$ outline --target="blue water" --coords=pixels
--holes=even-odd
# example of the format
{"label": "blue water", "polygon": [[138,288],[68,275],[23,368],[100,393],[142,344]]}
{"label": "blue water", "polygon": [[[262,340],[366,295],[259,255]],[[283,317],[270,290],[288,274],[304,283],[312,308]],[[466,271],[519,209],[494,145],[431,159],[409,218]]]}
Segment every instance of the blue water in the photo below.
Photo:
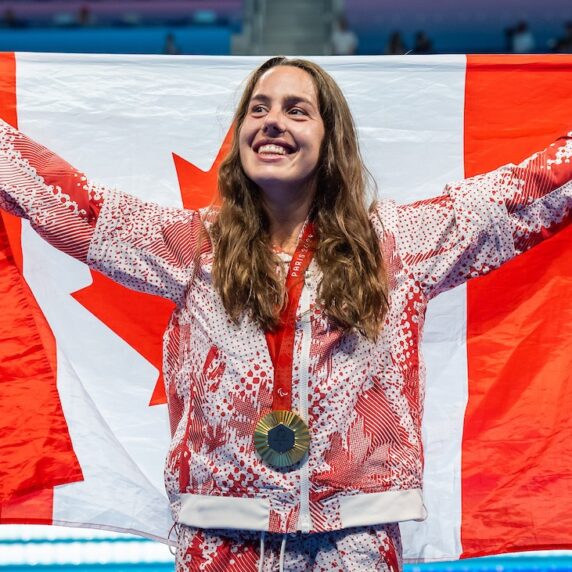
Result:
{"label": "blue water", "polygon": [[172,564],[138,563],[132,564],[116,564],[64,565],[60,564],[56,565],[14,565],[4,566],[0,564],[0,569],[4,572],[32,572],[36,571],[49,572],[90,572],[94,571],[109,572],[135,572],[139,571],[146,572],[174,572],[174,567]]}
{"label": "blue water", "polygon": [[405,565],[405,572],[518,572],[567,572],[572,571],[572,556],[544,557],[493,557],[465,560],[454,562],[448,562],[418,565]]}
{"label": "blue water", "polygon": [[[559,556],[557,557],[494,557],[451,562],[405,566],[405,572],[535,572],[572,572],[572,556]],[[37,571],[50,572],[54,571],[65,572],[89,572],[93,571],[112,572],[173,572],[173,565],[169,563],[155,563],[68,565],[11,565],[7,566],[0,563],[1,572],[28,572]]]}

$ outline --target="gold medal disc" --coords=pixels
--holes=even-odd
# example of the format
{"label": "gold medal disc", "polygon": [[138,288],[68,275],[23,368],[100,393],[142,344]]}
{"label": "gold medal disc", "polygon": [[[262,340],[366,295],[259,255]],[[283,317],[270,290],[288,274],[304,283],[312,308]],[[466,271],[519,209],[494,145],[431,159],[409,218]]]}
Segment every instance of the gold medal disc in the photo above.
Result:
{"label": "gold medal disc", "polygon": [[254,431],[254,446],[261,457],[267,464],[281,468],[293,465],[302,459],[308,450],[310,443],[310,436],[308,427],[302,418],[292,411],[278,410],[269,413],[259,420]]}

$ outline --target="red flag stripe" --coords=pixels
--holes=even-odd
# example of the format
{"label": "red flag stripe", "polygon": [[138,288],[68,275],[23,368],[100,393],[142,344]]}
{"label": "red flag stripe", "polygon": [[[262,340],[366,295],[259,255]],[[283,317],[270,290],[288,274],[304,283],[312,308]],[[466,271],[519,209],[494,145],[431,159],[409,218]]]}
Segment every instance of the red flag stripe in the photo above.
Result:
{"label": "red flag stripe", "polygon": [[47,488],[19,497],[0,505],[0,523],[5,524],[52,524],[53,502],[53,488]]}
{"label": "red flag stripe", "polygon": [[[2,363],[0,370],[0,418],[2,425],[0,446],[3,452],[0,465],[0,522],[24,522],[47,523],[52,522],[53,486],[82,480],[82,472],[73,450],[57,391],[55,342],[51,331],[31,292],[21,276],[22,262],[20,220],[3,212],[0,221],[0,277],[2,328],[0,336]],[[16,97],[16,64],[14,54],[0,54],[0,116],[17,128]]]}
{"label": "red flag stripe", "polygon": [[[572,522],[569,490],[572,485],[569,463],[572,448],[572,394],[569,390],[572,379],[572,260],[569,249],[572,232],[570,228],[490,275],[469,283],[467,290],[467,332],[469,391],[463,438],[462,473],[462,518],[461,535],[464,557],[530,549],[571,548],[569,532]],[[517,163],[534,152],[545,147],[572,128],[572,57],[473,56],[468,58],[465,109],[465,173],[467,177],[490,170],[509,162]],[[559,187],[557,174],[547,185]]]}

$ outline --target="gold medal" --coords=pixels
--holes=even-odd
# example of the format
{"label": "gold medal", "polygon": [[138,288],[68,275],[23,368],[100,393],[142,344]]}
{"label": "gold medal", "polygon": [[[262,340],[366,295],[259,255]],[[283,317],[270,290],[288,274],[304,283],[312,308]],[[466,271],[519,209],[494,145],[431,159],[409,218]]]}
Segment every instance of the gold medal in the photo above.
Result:
{"label": "gold medal", "polygon": [[307,425],[301,417],[292,411],[282,410],[276,410],[269,413],[259,420],[254,431],[254,446],[261,457],[266,463],[275,467],[287,467],[295,464],[301,460],[309,449],[310,441],[310,435]]}

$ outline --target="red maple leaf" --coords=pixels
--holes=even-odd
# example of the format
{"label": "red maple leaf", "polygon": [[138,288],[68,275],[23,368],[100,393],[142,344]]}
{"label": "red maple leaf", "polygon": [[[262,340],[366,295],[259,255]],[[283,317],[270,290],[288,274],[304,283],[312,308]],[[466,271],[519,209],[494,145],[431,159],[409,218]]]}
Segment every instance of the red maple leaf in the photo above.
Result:
{"label": "red maple leaf", "polygon": [[357,419],[349,428],[346,435],[347,447],[344,446],[342,435],[335,432],[330,439],[330,446],[324,455],[324,460],[329,468],[316,475],[315,480],[318,487],[324,486],[322,492],[312,494],[312,500],[317,502],[328,496],[331,486],[344,487],[368,488],[388,483],[389,473],[387,463],[390,446],[386,443],[375,444],[365,427],[364,419]]}
{"label": "red maple leaf", "polygon": [[[92,283],[87,287],[72,293],[74,298],[158,369],[159,375],[150,400],[150,405],[166,403],[166,395],[161,371],[162,363],[162,336],[174,307],[173,303],[159,297],[130,290],[114,282],[95,271],[91,271]],[[213,203],[217,196],[217,180],[219,166],[231,147],[232,131],[231,126],[210,169],[205,172],[174,153],[173,158],[177,174],[184,208],[191,209],[198,209]]]}

